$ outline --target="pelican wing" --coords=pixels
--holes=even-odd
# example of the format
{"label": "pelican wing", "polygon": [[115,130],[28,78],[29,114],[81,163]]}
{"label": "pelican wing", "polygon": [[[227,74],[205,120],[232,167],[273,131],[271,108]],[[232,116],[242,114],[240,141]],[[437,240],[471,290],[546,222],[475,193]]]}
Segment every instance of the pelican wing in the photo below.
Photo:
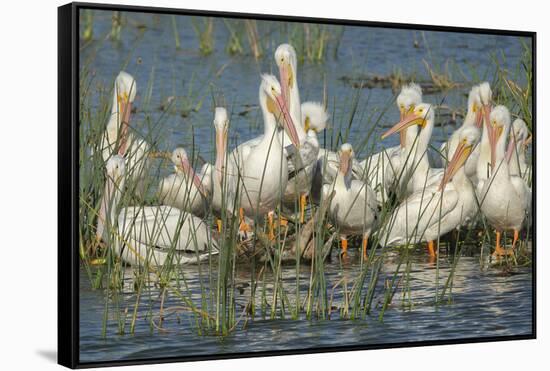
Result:
{"label": "pelican wing", "polygon": [[439,223],[443,223],[447,215],[454,210],[458,203],[459,195],[450,185],[443,193],[439,191],[435,191],[428,189],[423,192],[419,191],[414,193],[410,196],[396,209],[383,228],[380,243],[389,246],[403,245],[427,240],[429,238],[433,238],[432,233],[436,230],[440,230]]}
{"label": "pelican wing", "polygon": [[371,226],[375,219],[378,213],[378,209],[376,196],[369,185],[360,180],[352,180],[350,187],[351,203],[347,218],[351,221],[356,221],[358,225],[362,226],[364,225]]}
{"label": "pelican wing", "polygon": [[531,206],[532,192],[528,186],[525,180],[519,176],[511,176],[510,179],[511,183],[517,194],[520,199],[520,205],[525,210],[530,210]]}
{"label": "pelican wing", "polygon": [[183,252],[205,252],[211,239],[210,233],[204,222],[199,218],[175,208],[167,206],[160,206],[158,207],[130,207],[122,210],[119,216],[119,229],[120,237],[125,241],[131,240],[143,245],[168,252],[168,251]]}

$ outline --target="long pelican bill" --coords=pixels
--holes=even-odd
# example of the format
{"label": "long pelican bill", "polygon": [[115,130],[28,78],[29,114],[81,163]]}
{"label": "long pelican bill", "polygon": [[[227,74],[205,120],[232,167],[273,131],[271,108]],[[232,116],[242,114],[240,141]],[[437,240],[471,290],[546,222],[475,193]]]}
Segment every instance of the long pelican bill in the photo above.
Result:
{"label": "long pelican bill", "polygon": [[350,165],[351,163],[351,151],[345,150],[341,150],[340,153],[339,157],[340,163],[340,172],[345,175],[348,173],[351,167]]}
{"label": "long pelican bill", "polygon": [[[400,109],[400,121],[402,121],[405,117],[407,114],[412,113],[414,109],[414,105],[411,105],[408,110],[405,110],[405,108]],[[404,148],[406,145],[406,131],[402,130],[399,132],[400,136],[400,144],[401,148]]]}
{"label": "long pelican bill", "polygon": [[517,143],[515,136],[512,134],[510,137],[508,145],[505,156],[506,161],[509,163],[512,158],[513,153]]}
{"label": "long pelican bill", "polygon": [[216,128],[216,155],[215,168],[219,176],[218,180],[222,185],[225,168],[225,158],[227,147],[227,128],[226,126],[223,128]]}
{"label": "long pelican bill", "polygon": [[481,129],[483,122],[484,112],[483,110],[478,108],[475,112],[475,126],[480,129]]}
{"label": "long pelican bill", "polygon": [[496,149],[497,143],[503,131],[503,127],[498,125],[497,124],[493,125],[490,124],[488,128],[489,140],[491,151],[491,168],[494,169],[496,164]]}
{"label": "long pelican bill", "polygon": [[423,119],[413,112],[407,112],[404,116],[400,121],[382,135],[381,138],[384,139],[389,136],[397,132],[400,132],[413,125],[419,125],[423,123]]}
{"label": "long pelican bill", "polygon": [[300,143],[296,127],[290,114],[288,107],[285,102],[284,98],[281,93],[281,95],[275,97],[276,103],[280,114],[275,116],[279,119],[282,115],[283,127],[285,131],[290,138],[293,144],[296,148],[300,148]]}
{"label": "long pelican bill", "polygon": [[486,125],[490,125],[490,119],[491,109],[491,105],[489,104],[483,104],[482,109],[483,118],[485,122]]}
{"label": "long pelican bill", "polygon": [[120,142],[118,154],[124,157],[126,150],[128,138],[128,130],[129,126],[132,107],[132,104],[129,100],[128,95],[125,93],[121,95],[117,95],[117,100],[119,109],[118,113],[120,118]]}
{"label": "long pelican bill", "polygon": [[287,62],[282,62],[279,68],[280,79],[281,85],[281,92],[286,104],[286,106],[290,108],[290,90],[292,87],[293,77],[293,73],[291,65]]}
{"label": "long pelican bill", "polygon": [[188,179],[192,179],[193,182],[201,194],[202,196],[206,197],[206,192],[202,184],[201,180],[197,175],[187,158],[182,158],[180,161],[180,165],[182,170],[188,177]]}
{"label": "long pelican bill", "polygon": [[472,145],[467,143],[466,141],[462,141],[458,145],[452,158],[448,165],[439,188],[440,190],[444,189],[448,182],[450,182],[456,173],[464,164],[467,160],[469,156],[472,151]]}

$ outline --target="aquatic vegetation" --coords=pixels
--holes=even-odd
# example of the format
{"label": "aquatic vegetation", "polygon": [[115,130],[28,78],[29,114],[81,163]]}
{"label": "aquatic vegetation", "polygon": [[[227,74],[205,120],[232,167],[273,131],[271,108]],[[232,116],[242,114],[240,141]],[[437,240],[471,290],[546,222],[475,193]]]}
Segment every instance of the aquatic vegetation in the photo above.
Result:
{"label": "aquatic vegetation", "polygon": [[200,19],[194,19],[192,24],[198,39],[199,43],[199,50],[203,55],[207,55],[211,54],[214,50],[214,38],[213,34],[214,30],[214,22],[213,18],[202,18]]}
{"label": "aquatic vegetation", "polygon": [[250,48],[255,59],[261,58],[263,54],[261,45],[260,38],[257,26],[257,22],[254,20],[245,20],[246,33],[248,37]]}
{"label": "aquatic vegetation", "polygon": [[93,39],[93,11],[89,10],[85,10],[84,12],[83,10],[83,29],[82,36],[81,36],[84,41],[88,41]]}
{"label": "aquatic vegetation", "polygon": [[112,15],[112,26],[110,36],[111,40],[116,41],[120,41],[121,32],[122,28],[122,17],[121,12],[117,11],[114,11]]}
{"label": "aquatic vegetation", "polygon": [[172,27],[174,35],[174,40],[176,48],[177,49],[179,50],[181,47],[180,37],[179,35],[176,16],[172,15],[171,19],[172,21]]}

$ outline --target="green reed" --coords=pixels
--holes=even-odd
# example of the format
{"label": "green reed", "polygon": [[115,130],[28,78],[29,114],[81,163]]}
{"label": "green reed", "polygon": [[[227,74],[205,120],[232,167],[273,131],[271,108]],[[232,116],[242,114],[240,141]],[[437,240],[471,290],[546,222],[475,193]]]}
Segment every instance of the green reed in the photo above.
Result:
{"label": "green reed", "polygon": [[211,54],[214,50],[214,18],[207,18],[201,17],[199,18],[194,18],[192,21],[192,25],[198,39],[199,43],[199,50],[202,55],[207,55]]}

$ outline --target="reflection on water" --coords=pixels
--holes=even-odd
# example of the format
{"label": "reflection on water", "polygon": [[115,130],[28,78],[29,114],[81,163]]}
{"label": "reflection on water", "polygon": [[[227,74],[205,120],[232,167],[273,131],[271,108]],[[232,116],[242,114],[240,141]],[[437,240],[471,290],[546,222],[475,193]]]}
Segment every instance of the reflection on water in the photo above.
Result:
{"label": "reflection on water", "polygon": [[[81,361],[133,359],[156,357],[168,357],[245,352],[251,352],[351,345],[363,345],[418,341],[530,334],[532,329],[532,277],[530,269],[520,269],[513,274],[504,274],[498,269],[481,267],[479,258],[461,257],[457,265],[452,291],[452,301],[445,300],[438,306],[434,305],[437,271],[434,264],[427,261],[422,251],[412,256],[412,268],[410,274],[411,300],[398,288],[390,307],[385,313],[382,323],[377,318],[384,294],[382,277],[375,298],[376,309],[364,320],[339,320],[339,310],[334,310],[330,320],[317,320],[263,319],[259,316],[225,338],[209,335],[199,336],[186,313],[175,314],[167,311],[163,323],[164,333],[150,328],[147,300],[143,299],[134,335],[117,335],[118,326],[111,311],[106,338],[101,337],[101,325],[105,311],[105,303],[102,291],[91,291],[85,273],[81,274],[80,327],[80,347]],[[341,266],[338,258],[334,258],[325,268],[329,289],[346,275],[351,282],[360,273],[360,264],[355,260]],[[200,288],[198,268],[189,266],[183,274],[196,302],[200,302]],[[244,305],[250,294],[248,287],[250,272],[243,269],[237,276],[236,286],[241,288],[237,302]],[[283,273],[285,290],[292,299],[294,291],[295,269],[287,266]],[[383,276],[389,280],[396,268],[397,260],[389,256],[385,262]],[[440,290],[449,274],[449,264],[441,258],[439,270]],[[165,308],[182,304],[175,298],[169,295],[165,301]],[[303,265],[300,280],[305,283],[309,276],[309,266]],[[149,296],[155,301],[153,313],[158,315],[158,290]],[[335,305],[341,303],[341,290],[337,290],[334,299]],[[129,312],[133,309],[132,293],[128,292]],[[128,269],[127,277],[133,276]]]}
{"label": "reflection on water", "polygon": [[[122,308],[108,307],[106,337],[102,336],[106,299],[104,290],[91,290],[88,278],[83,271],[80,278],[80,352],[82,362],[128,359],[316,348],[326,346],[365,345],[427,340],[530,334],[532,329],[532,274],[530,268],[519,268],[512,274],[505,274],[474,257],[460,257],[454,276],[450,300],[435,306],[436,289],[440,292],[449,274],[449,262],[441,258],[439,270],[429,262],[423,251],[413,255],[409,279],[401,282],[382,322],[377,319],[384,296],[383,284],[395,272],[398,262],[397,253],[391,253],[385,260],[373,303],[373,313],[364,320],[342,320],[336,307],[331,314],[331,320],[264,319],[259,315],[224,338],[209,335],[199,336],[189,313],[166,312],[162,332],[151,327],[151,315],[159,315],[159,291],[154,287],[142,297],[134,335],[127,334],[135,300],[131,269],[125,272],[126,286]],[[250,56],[228,56],[224,50],[227,33],[221,21],[215,23],[214,52],[206,58],[199,54],[195,35],[189,17],[177,17],[182,50],[175,50],[170,16],[133,13],[128,24],[146,24],[145,30],[130,26],[123,28],[121,42],[93,41],[81,50],[81,67],[86,66],[94,75],[94,86],[111,86],[114,77],[122,68],[136,76],[138,87],[137,111],[132,120],[138,131],[145,135],[162,115],[162,137],[157,144],[161,150],[170,150],[181,144],[189,148],[193,142],[207,160],[213,159],[211,89],[223,95],[233,114],[231,120],[231,143],[240,142],[261,133],[258,111],[239,115],[251,105],[256,105],[260,72],[277,72],[273,59],[269,57],[256,61]],[[506,56],[505,67],[514,68],[520,59],[523,41],[515,37],[352,27],[346,27],[339,46],[337,59],[327,58],[325,62],[300,64],[298,75],[302,100],[322,100],[324,80],[327,84],[332,125],[321,138],[321,145],[331,146],[332,131],[348,125],[350,99],[356,92],[339,79],[343,76],[366,72],[385,75],[399,68],[405,73],[425,74],[423,59],[435,66],[451,59],[456,69],[457,79],[470,79],[475,69],[479,79],[488,78],[494,74],[491,52],[501,51]],[[354,117],[349,141],[355,146],[365,138],[368,127],[389,104],[393,106],[393,92],[389,89],[374,88],[360,92],[358,111]],[[351,283],[360,273],[360,262],[356,259],[342,266],[334,256],[325,268],[328,290],[344,278]],[[179,111],[161,112],[157,107],[169,96],[185,97],[194,105],[204,100],[198,111],[183,117]],[[465,108],[467,85],[460,89],[426,96],[425,101]],[[238,312],[242,311],[250,295],[250,267],[240,267],[236,274]],[[200,281],[197,267],[186,267],[182,274],[194,300],[200,302]],[[107,35],[111,26],[111,12],[97,12],[94,17],[94,35]],[[292,266],[284,269],[283,282],[291,304],[295,299],[296,272]],[[307,292],[310,267],[304,264],[300,273],[301,301]],[[126,335],[119,335],[114,313],[123,313],[127,308]],[[375,149],[396,144],[398,135],[381,142],[375,132],[370,141]],[[431,143],[436,147],[453,127],[437,127]],[[272,43],[266,42],[265,54],[271,56],[280,41],[287,41],[275,32]],[[397,109],[389,109],[379,124],[386,125],[398,120]],[[99,93],[92,88],[92,110],[100,106]],[[182,303],[169,294],[165,301],[166,309]],[[342,290],[337,289],[333,299],[336,305],[343,303]],[[267,275],[265,289],[271,292],[273,280]],[[164,168],[154,174],[157,178],[172,169]],[[422,40],[420,48],[414,46],[414,40]],[[408,284],[410,295],[402,290]]]}

